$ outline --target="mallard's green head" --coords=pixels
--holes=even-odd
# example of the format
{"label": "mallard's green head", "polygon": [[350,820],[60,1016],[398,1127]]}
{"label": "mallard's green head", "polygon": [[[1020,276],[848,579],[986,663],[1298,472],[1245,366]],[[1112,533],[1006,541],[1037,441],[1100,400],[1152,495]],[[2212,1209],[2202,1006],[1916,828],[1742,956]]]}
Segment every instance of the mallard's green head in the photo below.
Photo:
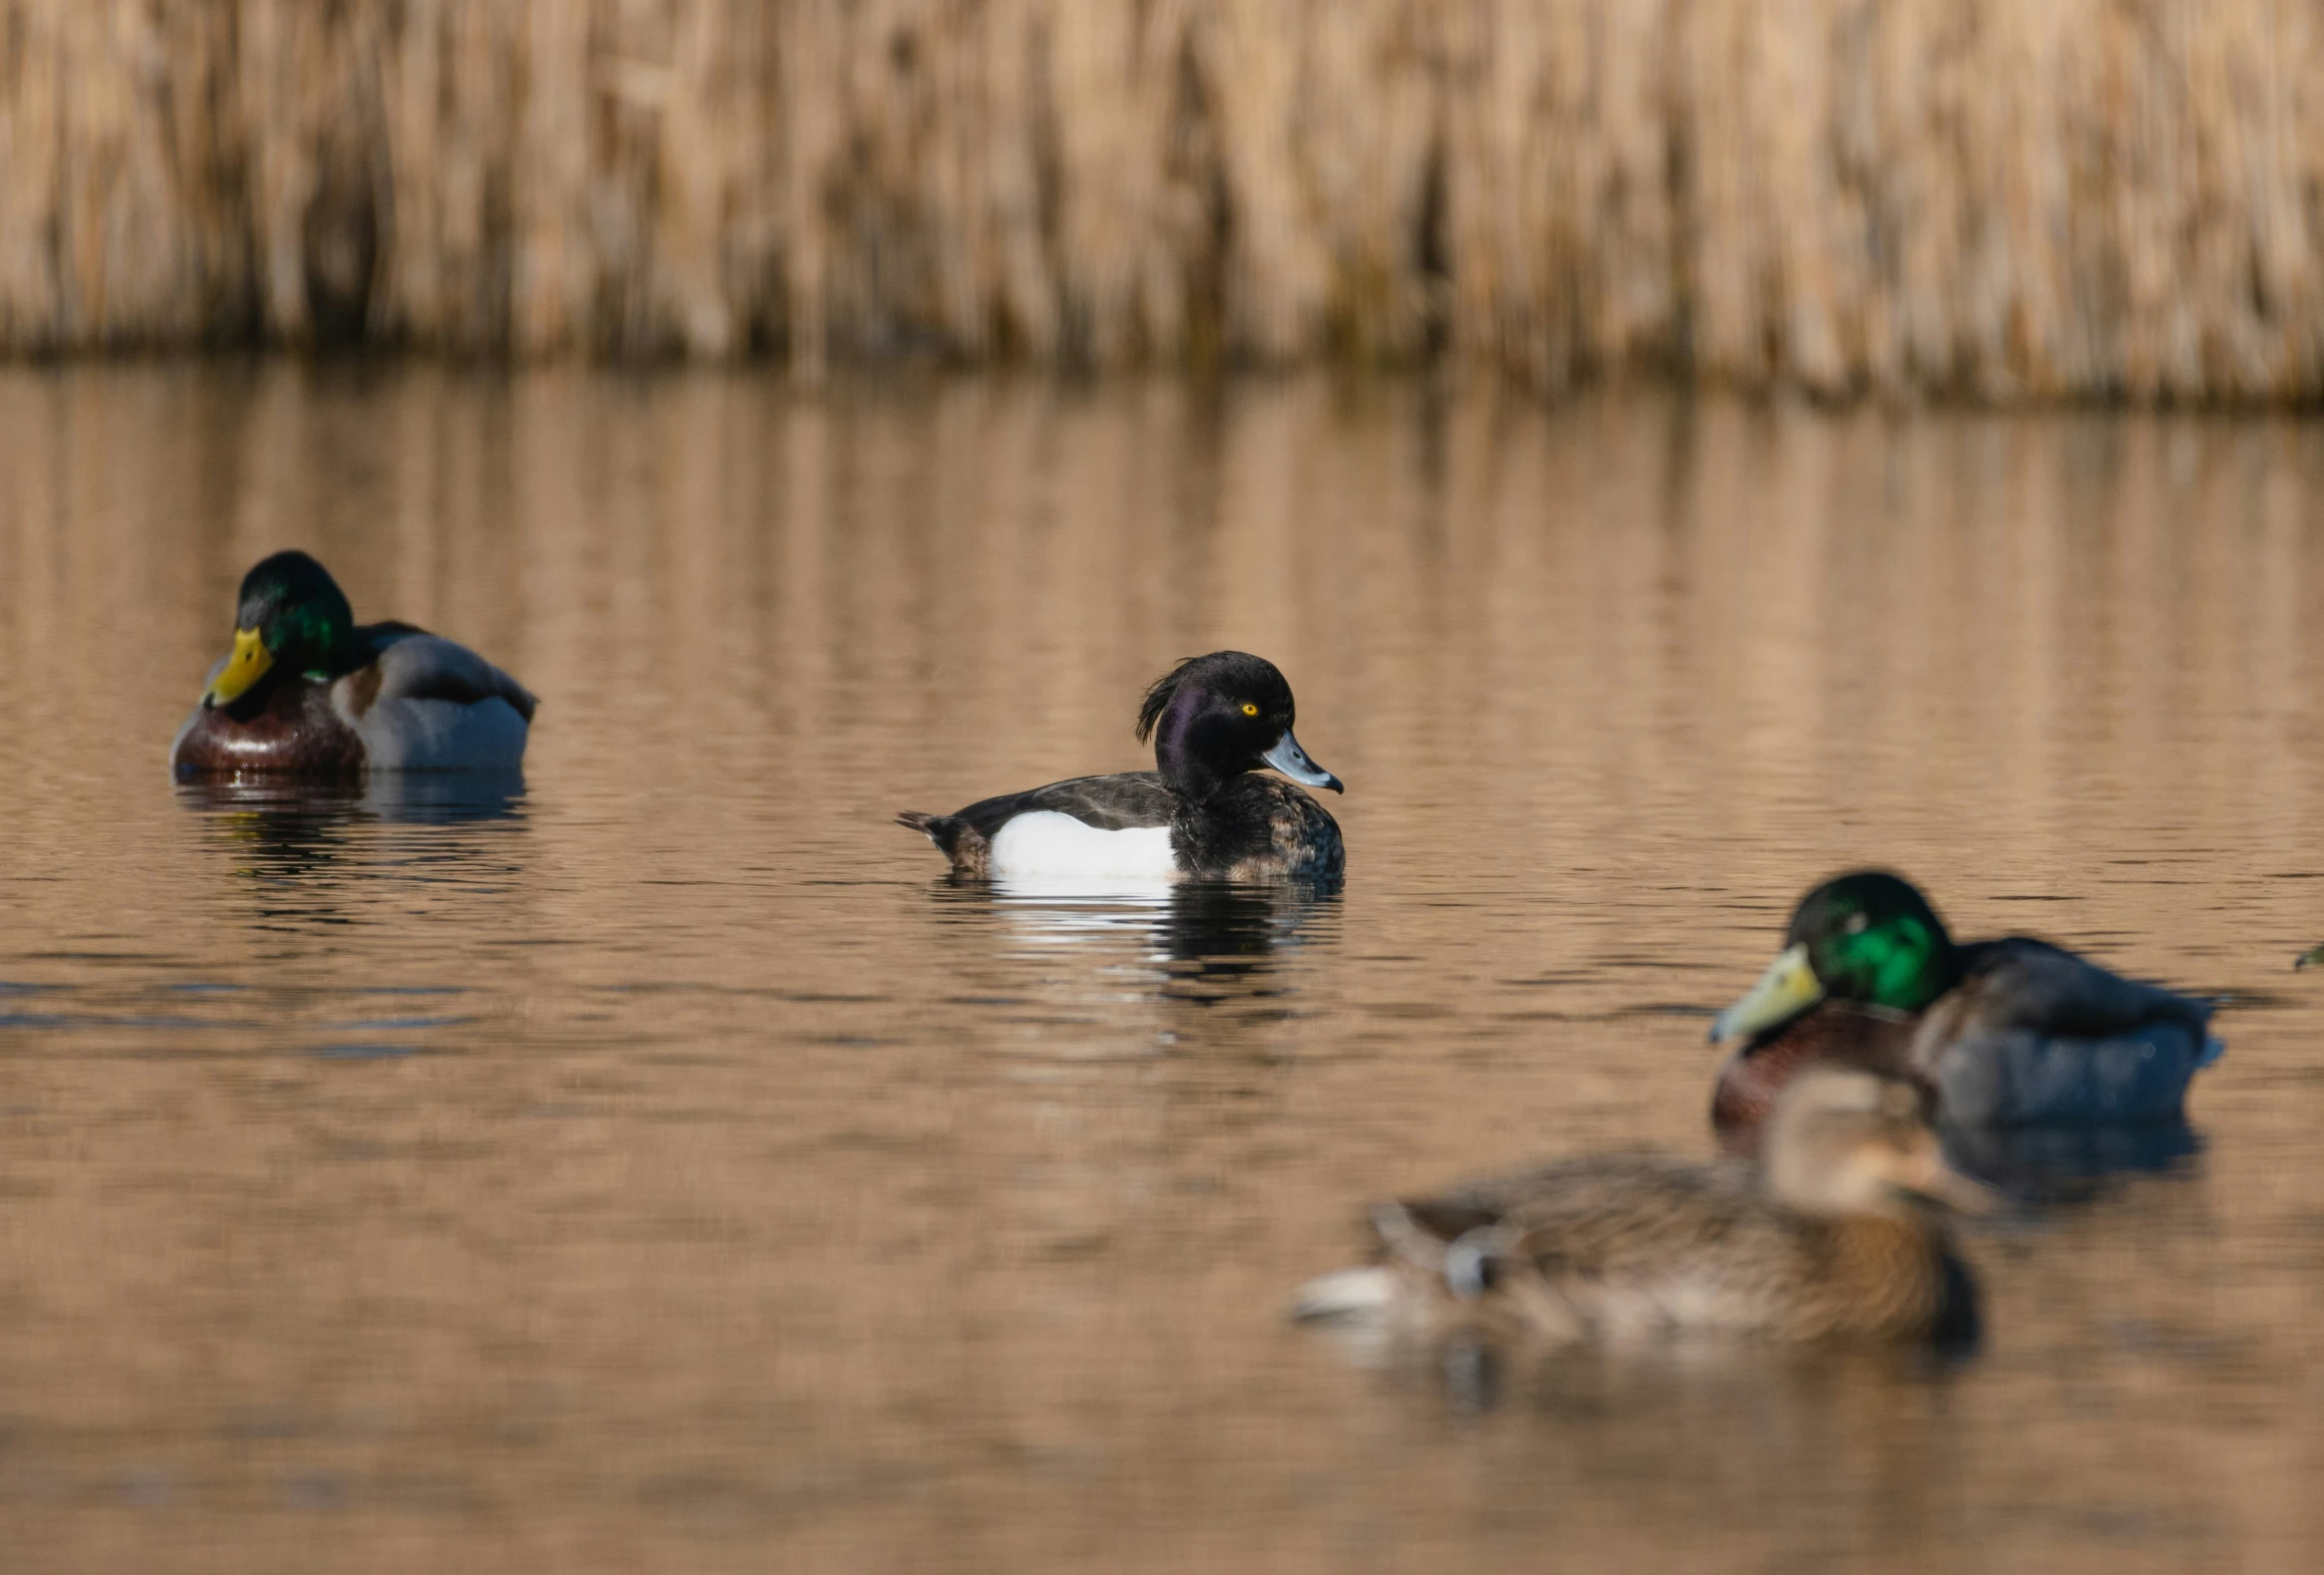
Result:
{"label": "mallard's green head", "polygon": [[1711,1032],[1714,1040],[1750,1035],[1777,1026],[1826,997],[1909,1013],[1921,1011],[1955,983],[1957,968],[1950,939],[1942,923],[1917,889],[1893,873],[1872,870],[1843,875],[1812,890],[1795,911],[1783,950],[1756,987],[1721,1016]]}
{"label": "mallard's green head", "polygon": [[350,659],[354,620],[350,603],[331,575],[318,561],[301,551],[282,551],[265,558],[245,575],[238,596],[234,649],[202,699],[205,706],[228,706],[274,669],[321,678],[337,677],[355,665]]}

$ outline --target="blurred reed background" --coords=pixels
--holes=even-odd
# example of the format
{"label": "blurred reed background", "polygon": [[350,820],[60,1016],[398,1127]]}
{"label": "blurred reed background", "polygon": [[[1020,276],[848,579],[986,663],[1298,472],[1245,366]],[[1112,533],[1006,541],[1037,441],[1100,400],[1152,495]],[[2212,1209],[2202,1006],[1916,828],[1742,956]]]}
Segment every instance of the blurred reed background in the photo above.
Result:
{"label": "blurred reed background", "polygon": [[2306,399],[2324,387],[2324,15],[2296,0],[0,0],[0,347],[20,353],[357,339],[483,355],[771,355],[810,375],[831,359],[915,354],[1063,366],[1462,359],[1550,389],[1631,367],[1829,395],[1923,390],[1998,398]]}

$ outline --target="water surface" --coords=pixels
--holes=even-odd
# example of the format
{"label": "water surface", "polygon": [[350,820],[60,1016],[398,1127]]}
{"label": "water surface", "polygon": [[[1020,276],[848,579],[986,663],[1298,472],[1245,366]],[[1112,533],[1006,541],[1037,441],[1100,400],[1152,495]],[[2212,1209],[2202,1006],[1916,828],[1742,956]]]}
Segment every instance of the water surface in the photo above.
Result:
{"label": "water surface", "polygon": [[[0,766],[11,785],[0,868],[0,1527],[28,1568],[1086,1571],[2309,1569],[2322,1543],[2324,979],[2287,965],[2324,934],[2324,438],[2303,423],[2125,416],[1847,415],[1620,393],[1552,408],[1478,391],[1331,385],[843,384],[810,396],[764,378],[169,365],[0,374]],[[1645,1143],[1707,1153],[1708,1016],[1757,975],[1799,890],[1844,862],[1907,868],[1965,934],[2026,928],[2226,1001],[2227,1061],[2197,1086],[2191,1152],[1972,1233],[1991,1333],[1958,1369],[1866,1357],[1363,1366],[1279,1315],[1296,1282],[1346,1257],[1364,1199],[1551,1152]],[[1129,729],[1139,688],[1177,657],[1230,644],[1273,656],[1298,689],[1302,742],[1341,778],[1351,876],[1337,898],[1201,890],[1090,901],[957,889],[892,814],[1141,761]],[[322,554],[367,616],[404,616],[479,647],[544,697],[524,781],[299,795],[172,788],[166,744],[227,636],[240,571],[289,543]]]}

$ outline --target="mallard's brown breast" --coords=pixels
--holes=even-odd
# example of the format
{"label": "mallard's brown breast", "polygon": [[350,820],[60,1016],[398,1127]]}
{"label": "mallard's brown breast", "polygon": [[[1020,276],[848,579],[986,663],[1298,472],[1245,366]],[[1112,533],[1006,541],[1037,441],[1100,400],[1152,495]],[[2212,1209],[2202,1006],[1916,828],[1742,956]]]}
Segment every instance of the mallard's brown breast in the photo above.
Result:
{"label": "mallard's brown breast", "polygon": [[1821,1064],[1840,1064],[1906,1079],[1922,1086],[1928,1113],[1934,1113],[1934,1092],[1911,1066],[1911,1048],[1915,1019],[1830,999],[1795,1018],[1746,1042],[1721,1067],[1715,1084],[1711,1114],[1725,1151],[1743,1156],[1757,1151],[1759,1128],[1783,1089],[1806,1067]]}
{"label": "mallard's brown breast", "polygon": [[171,755],[172,773],[181,778],[213,778],[267,775],[298,776],[331,781],[363,777],[368,760],[363,742],[333,709],[328,686],[299,677],[273,684],[251,705],[199,710],[179,734]]}

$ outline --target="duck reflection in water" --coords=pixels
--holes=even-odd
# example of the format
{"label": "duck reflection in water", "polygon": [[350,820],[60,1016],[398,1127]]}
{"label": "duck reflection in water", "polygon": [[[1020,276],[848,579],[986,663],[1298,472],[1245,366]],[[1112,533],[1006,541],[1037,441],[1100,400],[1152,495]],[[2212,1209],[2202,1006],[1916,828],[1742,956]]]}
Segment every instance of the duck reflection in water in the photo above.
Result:
{"label": "duck reflection in water", "polygon": [[513,818],[519,815],[526,788],[522,771],[438,773],[379,773],[362,782],[305,782],[275,777],[186,780],[176,786],[177,800],[190,810],[275,815],[289,822],[314,820],[341,823],[364,819],[394,823],[452,824]]}
{"label": "duck reflection in water", "polygon": [[516,829],[522,826],[525,786],[521,771],[448,773],[380,773],[363,782],[305,782],[284,778],[184,781],[174,788],[180,805],[206,818],[207,839],[236,860],[234,874],[255,890],[280,894],[259,908],[258,918],[326,924],[351,922],[345,904],[367,880],[386,873],[412,879],[416,867],[466,859],[475,851],[468,837],[426,837],[424,846],[402,837],[384,862],[365,830],[370,827]]}
{"label": "duck reflection in water", "polygon": [[982,887],[937,883],[934,894],[947,906],[999,919],[1008,938],[1025,947],[1131,951],[1140,965],[1155,970],[1159,998],[1200,1004],[1261,1000],[1283,993],[1282,964],[1308,945],[1335,936],[1340,909],[1337,885],[1150,881],[1120,882],[1096,891],[1087,880],[1064,883],[1013,880]]}

